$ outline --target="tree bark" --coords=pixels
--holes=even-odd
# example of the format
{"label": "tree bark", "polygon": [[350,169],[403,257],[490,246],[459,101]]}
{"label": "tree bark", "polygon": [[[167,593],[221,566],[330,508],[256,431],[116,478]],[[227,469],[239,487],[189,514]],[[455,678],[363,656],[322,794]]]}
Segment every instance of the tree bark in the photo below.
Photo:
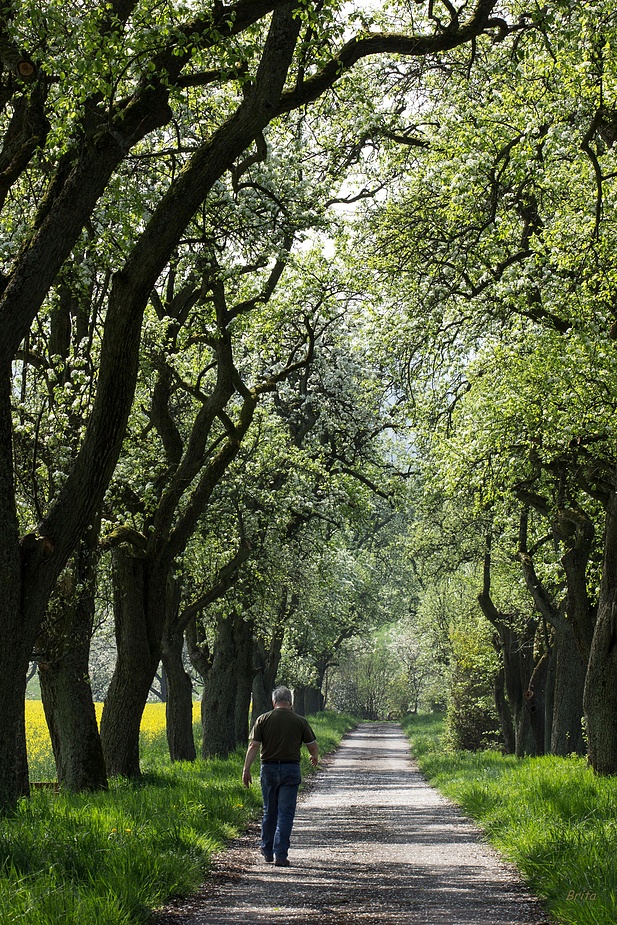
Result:
{"label": "tree bark", "polygon": [[579,511],[561,510],[556,520],[555,529],[566,550],[562,558],[562,562],[566,575],[567,588],[565,612],[572,625],[572,634],[568,633],[577,644],[582,657],[586,663],[589,657],[594,632],[595,614],[593,606],[589,598],[588,583],[588,566],[595,534],[594,526],[587,515]]}
{"label": "tree bark", "polygon": [[[93,630],[95,609],[96,555],[98,532],[94,528],[80,544],[72,570],[65,574],[70,585],[66,590],[60,589],[52,599],[52,612],[48,614],[47,629],[38,641],[41,651],[38,656],[42,700],[55,758],[59,785],[74,791],[107,789],[107,777],[88,673],[91,635]],[[76,592],[75,587],[84,589]]]}
{"label": "tree bark", "polygon": [[605,537],[603,567],[596,623],[587,670],[584,692],[584,706],[590,764],[597,773],[604,775],[617,774],[617,492],[613,489],[610,494],[606,514]]}
{"label": "tree bark", "polygon": [[305,704],[306,696],[306,685],[297,685],[293,691],[293,708],[296,713],[302,716],[306,716],[306,708]]}
{"label": "tree bark", "polygon": [[546,721],[545,704],[546,682],[549,664],[549,656],[545,654],[536,665],[526,693],[526,705],[529,713],[535,745],[535,756],[545,755],[545,733]]}
{"label": "tree bark", "polygon": [[254,671],[253,666],[253,638],[254,626],[252,621],[243,620],[240,616],[235,626],[235,644],[237,664],[237,684],[235,710],[235,744],[244,746],[248,745],[249,725],[249,716],[252,692]]}
{"label": "tree bark", "polygon": [[289,593],[289,588],[283,587],[276,616],[271,627],[269,640],[267,648],[264,640],[256,637],[254,642],[253,657],[254,676],[253,683],[253,701],[251,723],[255,722],[258,716],[272,709],[272,693],[274,689],[280,661],[285,632],[286,623],[298,604],[298,595]]}
{"label": "tree bark", "polygon": [[552,711],[552,726],[550,740],[550,750],[552,754],[564,756],[573,753],[582,755],[586,753],[586,747],[583,735],[583,698],[586,670],[586,665],[576,641],[573,627],[570,619],[561,619],[554,627],[553,647],[555,654],[554,700]]}
{"label": "tree bark", "polygon": [[503,667],[495,675],[495,689],[494,694],[496,707],[502,734],[505,754],[515,754],[516,748],[516,741],[512,716],[508,700],[505,694],[505,671]]}
{"label": "tree bark", "polygon": [[235,748],[236,720],[235,712],[236,706],[237,684],[234,638],[234,617],[221,614],[217,615],[217,629],[212,664],[205,678],[201,710],[203,732],[202,749],[202,757],[206,758],[214,756],[225,757]]}
{"label": "tree bark", "polygon": [[584,753],[581,723],[584,676],[593,627],[594,617],[587,589],[587,569],[594,533],[590,520],[582,513],[561,510],[551,525],[554,535],[567,546],[562,560],[566,576],[566,597],[557,607],[536,574],[533,560],[526,548],[526,513],[521,517],[521,541],[518,557],[521,564],[526,585],[538,610],[553,629],[550,655],[545,686],[545,748],[555,754]]}
{"label": "tree bark", "polygon": [[112,549],[112,568],[117,660],[105,703],[101,723],[101,738],[108,775],[135,778],[140,777],[139,742],[141,720],[152,682],[160,661],[162,629],[156,627],[156,622],[162,619],[166,603],[166,589],[159,586],[152,586],[145,559],[135,556],[121,546]]}
{"label": "tree bark", "polygon": [[282,627],[273,630],[273,634],[270,640],[270,644],[267,650],[262,640],[255,640],[253,657],[254,675],[252,689],[253,696],[251,722],[254,723],[259,716],[272,709],[272,695],[280,662],[284,632]]}
{"label": "tree bark", "polygon": [[183,661],[184,635],[180,632],[164,633],[162,652],[163,665],[167,678],[166,724],[167,740],[171,761],[193,761],[197,758],[193,731],[193,685],[190,675],[186,672]]}
{"label": "tree bark", "polygon": [[313,715],[323,710],[323,704],[324,702],[322,693],[319,688],[309,686],[305,688],[304,702],[305,714],[308,715]]}
{"label": "tree bark", "polygon": [[[28,793],[28,778],[25,745],[25,714],[24,709],[27,672],[37,629],[36,621],[24,618],[21,596],[21,562],[13,476],[12,424],[11,415],[11,376],[0,371],[0,587],[3,591],[0,595],[0,812],[13,806],[19,797]],[[22,549],[22,558],[36,555],[36,549]]]}
{"label": "tree bark", "polygon": [[528,620],[523,633],[502,622],[497,628],[500,637],[505,673],[505,683],[508,700],[513,717],[515,741],[515,756],[520,757],[534,752],[534,741],[529,719],[529,713],[525,705],[525,695],[535,667],[534,656],[534,642],[537,625],[536,620]]}
{"label": "tree bark", "polygon": [[[527,620],[523,631],[517,626],[523,621],[520,616],[501,613],[496,607],[491,596],[491,539],[490,534],[487,538],[483,567],[483,590],[477,598],[482,611],[496,631],[494,641],[501,652],[506,693],[514,726],[515,754],[520,757],[536,750],[537,740],[531,731],[529,719],[530,713],[526,706],[525,697],[534,668],[533,648],[537,622],[532,619]],[[509,728],[502,728],[503,739],[508,742]],[[506,716],[496,703],[498,715],[507,722]]]}

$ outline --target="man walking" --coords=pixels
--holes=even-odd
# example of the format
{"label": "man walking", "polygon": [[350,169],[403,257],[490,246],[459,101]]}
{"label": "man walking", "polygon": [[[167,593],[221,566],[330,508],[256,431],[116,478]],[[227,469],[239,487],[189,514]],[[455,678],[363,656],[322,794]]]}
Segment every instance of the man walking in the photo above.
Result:
{"label": "man walking", "polygon": [[275,866],[289,866],[288,853],[300,779],[300,757],[302,743],[307,745],[312,765],[318,766],[318,744],[314,733],[306,719],[294,713],[292,707],[292,695],[288,688],[280,686],[275,689],[272,696],[273,710],[258,717],[251,731],[243,771],[243,783],[247,788],[252,782],[250,768],[257,755],[261,750],[261,769],[260,776],[263,799],[263,815],[261,837],[261,852],[266,862],[274,862]]}

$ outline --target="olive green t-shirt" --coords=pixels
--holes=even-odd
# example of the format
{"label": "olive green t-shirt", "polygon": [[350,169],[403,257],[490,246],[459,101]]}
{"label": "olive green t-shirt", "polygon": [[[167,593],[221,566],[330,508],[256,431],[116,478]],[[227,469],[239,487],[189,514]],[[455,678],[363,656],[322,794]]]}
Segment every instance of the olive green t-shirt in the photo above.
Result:
{"label": "olive green t-shirt", "polygon": [[316,742],[316,737],[310,725],[306,719],[290,710],[279,708],[261,715],[257,719],[250,733],[250,740],[261,743],[260,755],[262,761],[280,761],[299,762],[302,744]]}

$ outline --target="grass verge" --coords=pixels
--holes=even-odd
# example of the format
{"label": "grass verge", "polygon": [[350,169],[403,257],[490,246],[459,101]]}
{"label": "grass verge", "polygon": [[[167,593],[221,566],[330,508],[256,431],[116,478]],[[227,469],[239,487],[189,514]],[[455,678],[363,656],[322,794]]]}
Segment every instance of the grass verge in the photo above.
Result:
{"label": "grass verge", "polygon": [[518,867],[534,893],[545,900],[546,907],[561,925],[613,925],[617,920],[617,778],[602,778],[595,775],[582,758],[550,756],[520,759],[490,751],[474,752],[446,752],[441,744],[442,719],[434,716],[407,717],[404,728],[411,741],[413,754],[427,779],[481,825],[489,842]]}
{"label": "grass verge", "polygon": [[[109,792],[78,795],[37,790],[29,800],[22,801],[13,815],[0,820],[0,925],[19,922],[24,925],[136,925],[147,921],[150,911],[174,896],[188,895],[199,887],[209,869],[210,857],[260,813],[261,801],[258,785],[245,790],[240,780],[245,749],[238,749],[230,758],[171,764],[166,757],[164,730],[157,736],[150,736],[143,757],[144,776],[140,782],[114,781]],[[351,717],[326,713],[310,718],[323,754],[335,748],[343,734],[355,724]],[[305,755],[303,772],[312,771]]]}

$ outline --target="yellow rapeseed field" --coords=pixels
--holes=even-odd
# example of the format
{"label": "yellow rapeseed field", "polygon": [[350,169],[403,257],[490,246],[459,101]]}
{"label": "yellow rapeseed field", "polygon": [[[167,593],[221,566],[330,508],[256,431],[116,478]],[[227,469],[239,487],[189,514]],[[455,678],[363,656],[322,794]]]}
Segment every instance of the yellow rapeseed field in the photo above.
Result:
{"label": "yellow rapeseed field", "polygon": [[[51,743],[41,700],[26,700],[26,734],[29,764],[32,768],[45,766],[53,761]],[[165,732],[165,703],[147,703],[142,718],[141,730],[146,742]],[[200,704],[195,701],[193,713],[194,722],[199,719],[200,711]],[[96,703],[95,707],[98,720],[100,720],[103,707],[102,703]]]}
{"label": "yellow rapeseed field", "polygon": [[51,744],[48,730],[41,701],[26,700],[26,735],[29,765],[45,764],[51,758]]}

